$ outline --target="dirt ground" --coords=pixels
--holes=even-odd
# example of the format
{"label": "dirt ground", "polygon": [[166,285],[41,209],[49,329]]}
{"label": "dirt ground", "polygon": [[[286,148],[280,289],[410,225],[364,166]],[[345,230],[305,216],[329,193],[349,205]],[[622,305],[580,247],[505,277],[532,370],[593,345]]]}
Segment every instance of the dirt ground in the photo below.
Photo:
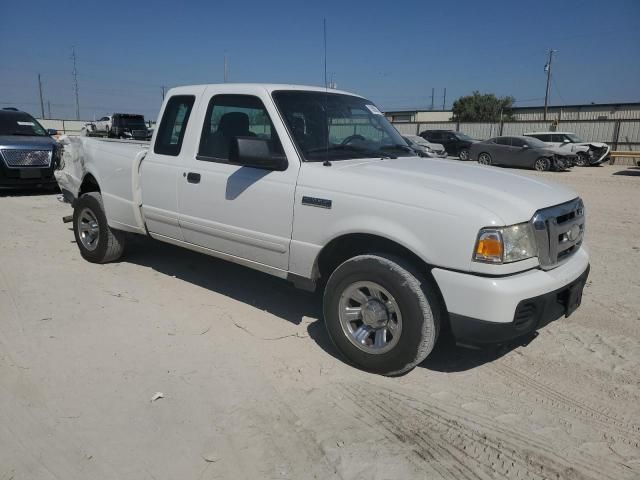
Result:
{"label": "dirt ground", "polygon": [[[473,351],[443,342],[421,366],[399,379],[366,374],[343,363],[330,344],[320,317],[320,296],[295,290],[286,282],[238,266],[142,238],[134,241],[121,262],[99,266],[82,261],[69,226],[60,221],[71,210],[52,195],[8,195],[0,198],[0,480],[81,479],[483,479],[639,479],[640,470],[640,169],[624,166],[606,166],[563,173],[529,174],[572,186],[585,199],[588,215],[587,239],[592,258],[592,271],[582,306],[572,317],[552,323],[530,341],[497,350]],[[151,401],[158,391],[165,397]]]}

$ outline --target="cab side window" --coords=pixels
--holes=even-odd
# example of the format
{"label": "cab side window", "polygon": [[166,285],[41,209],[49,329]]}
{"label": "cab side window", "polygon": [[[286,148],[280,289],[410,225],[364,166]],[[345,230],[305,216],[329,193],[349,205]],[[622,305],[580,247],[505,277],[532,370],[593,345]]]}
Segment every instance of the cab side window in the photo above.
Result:
{"label": "cab side window", "polygon": [[170,98],[165,109],[158,132],[154,148],[154,152],[158,154],[177,156],[179,155],[191,111],[195,100],[195,96],[185,95],[178,95]]}
{"label": "cab side window", "polygon": [[268,141],[270,152],[275,153],[283,153],[279,139],[264,105],[258,97],[247,95],[228,95],[224,94],[215,96],[210,100],[205,117],[201,136],[197,158],[199,160],[227,163],[229,159],[229,154],[233,140],[237,137],[257,137]]}
{"label": "cab side window", "polygon": [[495,139],[495,143],[499,145],[505,146],[509,146],[511,145],[511,141],[510,137],[498,137]]}
{"label": "cab side window", "polygon": [[515,147],[523,147],[526,143],[527,142],[523,139],[518,138],[514,137],[511,137],[511,145]]}
{"label": "cab side window", "polygon": [[562,134],[552,134],[551,136],[552,140],[550,141],[560,143],[564,142],[565,138],[566,137]]}

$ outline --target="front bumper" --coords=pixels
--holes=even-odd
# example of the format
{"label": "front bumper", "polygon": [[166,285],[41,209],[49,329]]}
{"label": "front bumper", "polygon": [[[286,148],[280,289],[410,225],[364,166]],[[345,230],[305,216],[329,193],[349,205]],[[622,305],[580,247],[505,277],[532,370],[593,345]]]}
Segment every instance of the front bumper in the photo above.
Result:
{"label": "front bumper", "polygon": [[581,292],[589,272],[589,255],[582,246],[567,262],[552,270],[547,271],[535,269],[513,275],[498,277],[481,276],[435,268],[432,273],[441,291],[448,311],[453,332],[457,339],[466,343],[500,343],[529,333],[566,314],[572,313],[567,310],[569,293]]}

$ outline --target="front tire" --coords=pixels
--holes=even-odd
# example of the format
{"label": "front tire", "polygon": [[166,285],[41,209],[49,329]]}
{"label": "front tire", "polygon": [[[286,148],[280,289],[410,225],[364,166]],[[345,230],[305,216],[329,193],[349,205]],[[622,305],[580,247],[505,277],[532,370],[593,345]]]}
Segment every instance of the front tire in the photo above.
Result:
{"label": "front tire", "polygon": [[459,151],[459,159],[463,161],[467,161],[469,158],[469,150],[465,148],[464,148]]}
{"label": "front tire", "polygon": [[587,166],[588,164],[588,155],[582,152],[577,152],[576,166],[583,167]]}
{"label": "front tire", "polygon": [[109,227],[104,210],[101,194],[97,192],[90,192],[81,196],[74,206],[73,222],[75,238],[81,254],[84,259],[93,263],[105,263],[115,261],[123,254],[125,243],[125,233]]}
{"label": "front tire", "polygon": [[535,161],[534,165],[534,169],[541,172],[550,170],[551,166],[551,163],[549,159],[545,157],[540,157]]}
{"label": "front tire", "polygon": [[323,309],[327,330],[335,346],[350,363],[364,370],[385,375],[400,375],[412,369],[431,353],[439,334],[441,309],[434,284],[402,258],[382,254],[359,255],[342,263],[331,275],[325,288]]}
{"label": "front tire", "polygon": [[492,159],[489,153],[483,152],[478,157],[478,163],[484,165],[491,165],[492,163]]}

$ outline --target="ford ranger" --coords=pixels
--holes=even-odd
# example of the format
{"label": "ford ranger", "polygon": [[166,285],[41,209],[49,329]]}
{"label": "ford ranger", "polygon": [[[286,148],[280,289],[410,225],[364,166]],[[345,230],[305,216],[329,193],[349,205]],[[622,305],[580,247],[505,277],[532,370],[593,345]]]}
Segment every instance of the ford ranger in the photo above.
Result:
{"label": "ford ranger", "polygon": [[427,357],[445,327],[463,344],[503,343],[530,333],[557,318],[570,315],[580,304],[590,259],[584,246],[585,212],[582,200],[571,190],[520,174],[447,160],[419,158],[371,101],[351,93],[306,86],[250,84],[221,84],[172,88],[162,105],[158,126],[149,145],[81,137],[66,142],[63,160],[82,165],[61,186],[74,205],[73,226],[80,253],[88,262],[112,262],[122,255],[128,231],[238,263],[286,279],[302,288],[323,290],[323,315],[331,340],[349,362],[366,370],[394,376],[408,371]]}

